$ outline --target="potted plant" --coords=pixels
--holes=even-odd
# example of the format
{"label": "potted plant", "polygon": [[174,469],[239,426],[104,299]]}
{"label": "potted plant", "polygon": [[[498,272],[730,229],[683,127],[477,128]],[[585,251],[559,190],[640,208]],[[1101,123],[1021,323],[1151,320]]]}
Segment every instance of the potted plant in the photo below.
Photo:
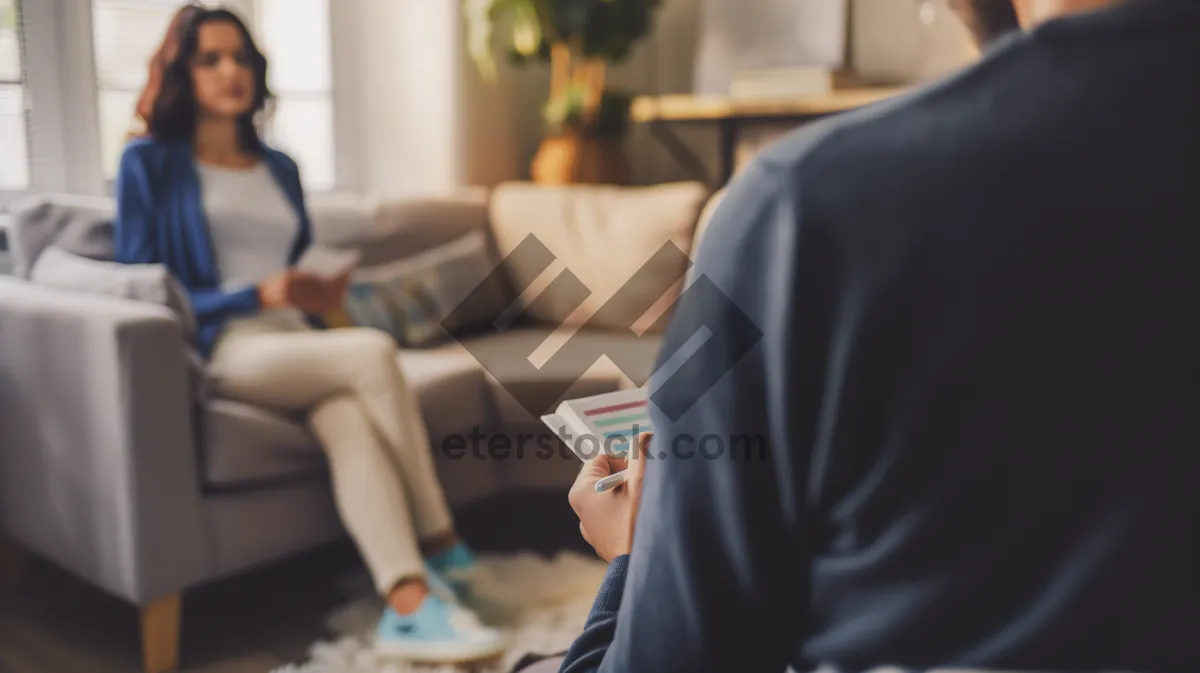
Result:
{"label": "potted plant", "polygon": [[608,68],[627,59],[635,45],[650,33],[654,14],[662,0],[465,0],[469,52],[484,79],[495,81],[496,69],[493,53],[493,35],[502,32],[504,54],[517,65],[539,62],[550,63],[550,93],[541,110],[547,133],[531,166],[533,180],[543,183],[628,183],[630,170],[623,143],[629,124],[629,112],[633,96],[608,84]]}

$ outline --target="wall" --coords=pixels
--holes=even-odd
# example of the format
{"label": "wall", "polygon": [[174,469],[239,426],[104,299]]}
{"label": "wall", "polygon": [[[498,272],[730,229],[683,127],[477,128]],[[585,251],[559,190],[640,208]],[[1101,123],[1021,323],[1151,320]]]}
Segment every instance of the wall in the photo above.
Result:
{"label": "wall", "polygon": [[[339,120],[351,142],[339,159],[358,189],[384,198],[450,191],[460,185],[492,185],[503,180],[528,178],[528,167],[542,137],[539,109],[549,87],[546,67],[514,68],[501,60],[499,81],[484,83],[465,54],[461,0],[337,0],[334,30],[350,30],[362,40],[351,53],[337,55],[334,77]],[[938,20],[929,29],[918,24],[915,0],[855,0],[853,58],[878,78],[890,81],[913,81],[935,76],[970,61],[974,54],[965,30],[939,0]],[[704,0],[665,0],[654,32],[612,76],[616,84],[641,93],[684,93],[693,91]],[[688,177],[643,127],[635,127],[629,142],[635,181],[642,184],[683,179]],[[681,137],[713,166],[718,142],[714,131],[702,128],[679,129]]]}
{"label": "wall", "polygon": [[[930,27],[919,23],[916,0],[855,0],[852,11],[853,25],[852,60],[872,77],[883,82],[913,82],[934,78],[970,62],[977,54],[964,27],[951,13],[945,0],[936,0],[936,19]],[[527,167],[542,137],[537,109],[547,92],[548,75],[544,68],[505,69],[498,87],[483,85],[469,68],[463,72],[470,79],[467,98],[477,102],[463,110],[474,132],[470,157],[484,167],[477,175],[489,178],[527,176]],[[630,61],[614,70],[614,82],[642,93],[686,93],[694,90],[694,67],[703,18],[703,0],[665,0],[653,37],[637,49]],[[629,144],[634,167],[634,180],[642,184],[688,178],[644,128],[635,128]],[[679,135],[714,167],[718,140],[714,131],[700,128],[680,128]],[[516,138],[507,135],[504,124],[515,125]]]}
{"label": "wall", "polygon": [[536,126],[536,104],[543,75],[534,71],[515,71],[503,63],[497,84],[483,82],[465,54],[461,0],[338,0],[331,15],[334,31],[356,36],[357,42],[334,56],[335,115],[349,146],[337,153],[351,190],[384,199],[451,192],[462,185],[489,185],[526,174],[525,147],[540,135]]}
{"label": "wall", "polygon": [[[543,66],[516,69],[502,63],[499,83],[489,84],[481,81],[470,63],[463,63],[465,115],[470,148],[469,175],[482,184],[505,178],[527,178],[529,165],[543,136],[539,107],[548,93],[549,70]],[[666,0],[659,14],[653,37],[638,47],[628,62],[614,69],[611,75],[614,84],[638,92],[686,92],[692,89],[693,63],[699,26],[701,0]],[[645,183],[676,179],[684,177],[644,128],[634,128],[629,143],[636,182]],[[688,134],[689,142],[715,145],[715,135],[702,131]]]}
{"label": "wall", "polygon": [[335,56],[334,95],[339,107],[336,112],[351,147],[339,152],[342,171],[349,171],[348,183],[358,190],[386,198],[447,191],[460,181],[457,126],[461,108],[456,85],[454,36],[458,29],[458,4],[453,0],[337,0],[331,13],[334,30],[356,36],[357,42]]}
{"label": "wall", "polygon": [[890,83],[895,82],[908,83],[936,78],[969,63],[979,55],[966,26],[951,12],[947,0],[935,0],[936,11],[932,25],[923,25],[917,15],[918,0],[856,0],[853,9],[853,26],[852,59],[857,68],[873,80]]}
{"label": "wall", "polygon": [[[484,82],[465,53],[459,0],[339,0],[335,21],[355,26],[363,41],[356,52],[339,59],[347,65],[334,74],[343,114],[357,150],[346,154],[360,156],[352,183],[381,198],[450,191],[458,184],[493,185],[503,180],[528,178],[528,167],[542,137],[540,106],[548,91],[548,70],[544,67],[515,68],[500,59],[498,81]],[[700,0],[666,0],[653,40],[640,45],[628,63],[612,72],[614,83],[639,92],[691,90]],[[636,181],[644,183],[684,177],[643,128],[636,128],[631,139]],[[695,142],[715,144],[715,136],[701,132]]]}

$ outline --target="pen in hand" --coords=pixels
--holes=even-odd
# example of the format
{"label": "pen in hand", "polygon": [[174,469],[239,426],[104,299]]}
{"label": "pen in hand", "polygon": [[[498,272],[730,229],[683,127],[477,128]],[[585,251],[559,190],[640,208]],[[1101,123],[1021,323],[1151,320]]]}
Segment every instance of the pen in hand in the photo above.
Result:
{"label": "pen in hand", "polygon": [[626,470],[621,470],[599,480],[595,483],[595,491],[602,493],[614,489],[625,481]]}
{"label": "pen in hand", "polygon": [[[612,490],[625,482],[627,470],[621,470],[601,479],[596,482],[595,487],[596,492],[601,493]],[[645,451],[649,441],[653,434],[647,433],[638,438],[638,448],[634,450]]]}

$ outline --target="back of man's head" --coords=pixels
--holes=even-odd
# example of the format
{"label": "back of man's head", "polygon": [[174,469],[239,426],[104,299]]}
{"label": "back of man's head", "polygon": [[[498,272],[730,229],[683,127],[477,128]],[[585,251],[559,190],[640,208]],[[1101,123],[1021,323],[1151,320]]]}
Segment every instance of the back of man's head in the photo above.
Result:
{"label": "back of man's head", "polygon": [[1012,0],[952,0],[952,5],[969,29],[980,46],[985,47],[1004,34],[1021,27]]}
{"label": "back of man's head", "polygon": [[1097,9],[1121,0],[950,0],[950,4],[963,20],[980,46],[985,47],[1010,31],[1069,14]]}
{"label": "back of man's head", "polygon": [[1093,10],[1122,1],[1123,0],[1011,0],[1022,25],[1027,26],[1069,14]]}

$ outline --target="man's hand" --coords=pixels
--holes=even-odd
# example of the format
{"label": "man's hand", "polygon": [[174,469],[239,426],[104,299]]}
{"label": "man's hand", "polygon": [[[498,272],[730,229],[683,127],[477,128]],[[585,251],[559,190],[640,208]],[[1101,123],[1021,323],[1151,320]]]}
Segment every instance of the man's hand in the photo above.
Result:
{"label": "man's hand", "polygon": [[[584,538],[595,550],[600,557],[608,561],[630,552],[638,509],[645,466],[644,452],[648,450],[651,434],[639,435],[638,447],[628,453],[628,459],[611,458],[603,452],[585,463],[569,494],[569,501],[580,520],[580,529]],[[596,492],[595,485],[601,479],[623,469],[628,469],[624,483],[612,490],[601,493]]]}

